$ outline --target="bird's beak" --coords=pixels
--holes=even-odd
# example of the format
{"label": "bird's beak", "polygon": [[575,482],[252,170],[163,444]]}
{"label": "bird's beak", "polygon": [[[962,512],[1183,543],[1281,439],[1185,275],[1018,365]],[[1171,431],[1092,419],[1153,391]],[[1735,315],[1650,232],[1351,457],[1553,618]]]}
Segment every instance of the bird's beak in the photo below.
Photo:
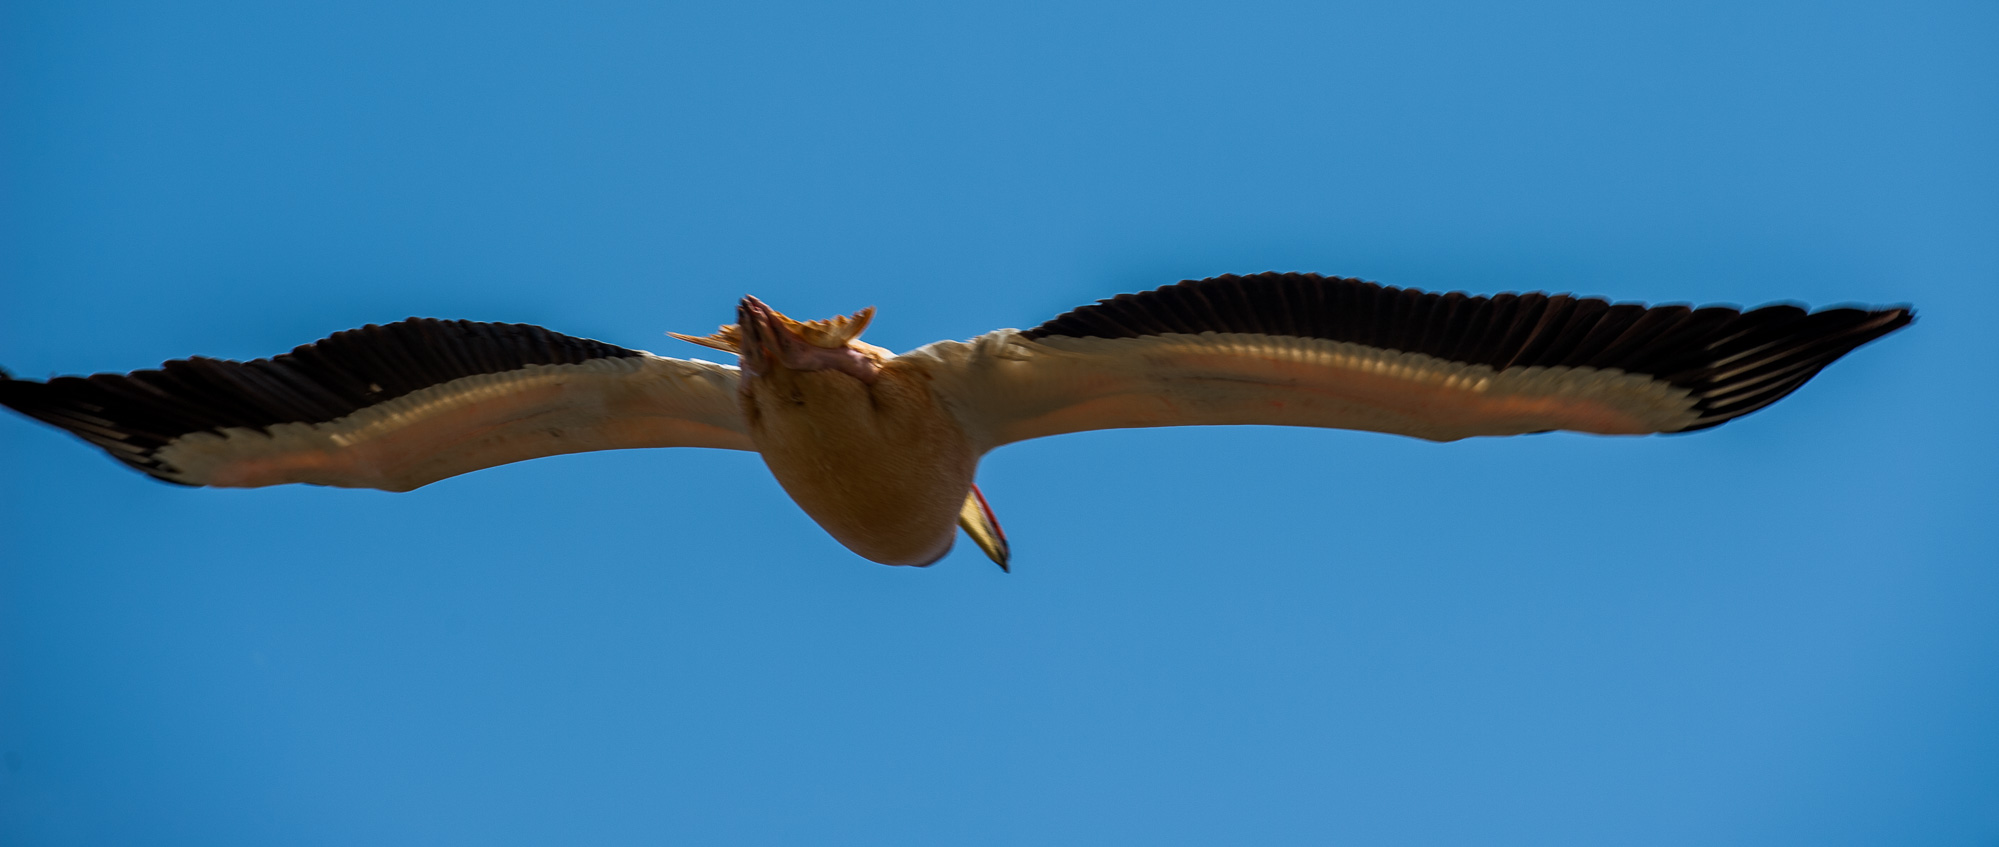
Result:
{"label": "bird's beak", "polygon": [[1003,570],[1010,573],[1010,548],[1004,533],[982,492],[974,484],[962,505],[959,520],[960,525],[985,554]]}
{"label": "bird's beak", "polygon": [[773,318],[778,314],[753,296],[746,296],[738,303],[737,324],[742,368],[751,375],[768,374],[771,361],[783,361],[783,352],[801,341],[780,322]]}
{"label": "bird's beak", "polygon": [[786,317],[751,295],[739,302],[736,324],[723,327],[715,334],[703,337],[666,333],[681,340],[739,354],[744,372],[753,377],[768,374],[775,368],[797,371],[833,370],[847,373],[871,384],[877,381],[880,361],[892,354],[856,339],[868,327],[875,310],[871,306],[852,315],[802,322]]}

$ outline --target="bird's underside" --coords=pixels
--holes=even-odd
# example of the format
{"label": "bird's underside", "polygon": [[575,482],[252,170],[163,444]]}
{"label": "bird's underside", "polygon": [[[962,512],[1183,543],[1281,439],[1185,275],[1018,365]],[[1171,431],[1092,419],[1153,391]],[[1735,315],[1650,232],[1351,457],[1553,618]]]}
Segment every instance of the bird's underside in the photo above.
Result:
{"label": "bird's underside", "polygon": [[1013,441],[1085,430],[1181,425],[1266,424],[1358,429],[1440,440],[1561,430],[1608,434],[1688,432],[1717,426],[1781,400],[1843,354],[1912,322],[1910,309],[1644,306],[1566,295],[1429,293],[1319,275],[1271,273],[1190,281],[1081,307],[1027,331],[998,330],[968,341],[942,341],[899,356],[857,340],[872,314],[800,323],[745,297],[736,324],[695,342],[739,354],[742,367],[670,358],[520,325],[416,319],[344,332],[271,358],[242,363],[195,357],[132,373],[34,380],[0,379],[0,404],[68,430],[154,478],[181,484],[244,487],[294,482],[403,491],[480,468],[562,453],[638,447],[709,447],[757,451],[793,498],[840,542],[876,562],[921,565],[943,556],[960,525],[1004,568],[1008,543],[971,478],[982,454]]}

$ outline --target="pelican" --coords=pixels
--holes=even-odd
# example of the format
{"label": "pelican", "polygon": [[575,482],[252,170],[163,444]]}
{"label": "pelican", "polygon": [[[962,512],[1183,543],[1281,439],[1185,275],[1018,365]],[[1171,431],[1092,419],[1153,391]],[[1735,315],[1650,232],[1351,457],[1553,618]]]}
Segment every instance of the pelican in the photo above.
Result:
{"label": "pelican", "polygon": [[1089,430],[1188,425],[1265,424],[1353,429],[1442,441],[1565,430],[1608,435],[1682,433],[1712,428],[1769,406],[1848,352],[1911,323],[1911,309],[1646,305],[1562,294],[1440,294],[1312,273],[1268,273],[1193,280],[1079,307],[1029,330],[1000,329],[966,341],[940,341],[899,355],[859,340],[875,312],[798,322],[745,295],[733,323],[708,336],[669,335],[738,356],[738,366],[666,357],[524,325],[415,318],[345,331],[270,358],[243,362],[194,357],[131,373],[21,381],[0,372],[0,404],[70,432],[156,479],[189,486],[254,487],[290,483],[406,491],[474,470],[556,454],[628,448],[701,447],[755,451],[793,500],[835,539],[861,557],[889,565],[930,565],[950,551],[959,527],[1002,569],[1009,568],[1009,543],[973,478],[981,457],[997,447],[1032,438]]}

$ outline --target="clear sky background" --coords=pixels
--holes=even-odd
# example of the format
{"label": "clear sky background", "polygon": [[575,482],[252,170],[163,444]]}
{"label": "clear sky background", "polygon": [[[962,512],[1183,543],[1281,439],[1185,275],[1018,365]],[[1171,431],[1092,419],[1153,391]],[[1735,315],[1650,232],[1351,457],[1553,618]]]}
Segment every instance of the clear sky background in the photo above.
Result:
{"label": "clear sky background", "polygon": [[661,333],[710,331],[749,292],[800,318],[880,307],[870,340],[895,349],[1037,323],[1093,299],[1226,272],[1309,270],[1439,290],[1576,292],[1645,301],[1915,304],[1916,326],[1857,352],[1772,409],[1693,437],[1605,438],[1563,434],[1438,444],[1365,433],[1247,428],[1102,432],[1015,445],[987,457],[980,479],[1015,543],[1016,573],[1004,576],[967,543],[929,570],[873,566],[818,531],[747,452],[668,450],[561,457],[490,470],[404,494],[321,489],[189,490],[152,482],[47,426],[0,417],[0,842],[9,845],[1079,844],[1984,845],[1999,843],[1999,337],[1999,7],[1989,3],[739,3],[9,2],[0,6],[0,363],[24,376],[133,370],[179,356],[262,357],[352,326],[415,315],[524,322],[670,355],[702,355]]}

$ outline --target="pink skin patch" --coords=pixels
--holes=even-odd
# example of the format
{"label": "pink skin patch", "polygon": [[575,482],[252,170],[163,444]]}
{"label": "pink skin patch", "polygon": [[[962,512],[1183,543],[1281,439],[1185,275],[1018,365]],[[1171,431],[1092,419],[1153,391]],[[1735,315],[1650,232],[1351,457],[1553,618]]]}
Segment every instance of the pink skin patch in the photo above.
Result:
{"label": "pink skin patch", "polygon": [[866,353],[844,343],[838,348],[819,347],[793,333],[775,312],[752,296],[745,296],[738,307],[738,325],[741,338],[741,366],[747,375],[754,377],[766,373],[772,363],[794,371],[833,370],[849,374],[868,384],[876,383],[881,366]]}

